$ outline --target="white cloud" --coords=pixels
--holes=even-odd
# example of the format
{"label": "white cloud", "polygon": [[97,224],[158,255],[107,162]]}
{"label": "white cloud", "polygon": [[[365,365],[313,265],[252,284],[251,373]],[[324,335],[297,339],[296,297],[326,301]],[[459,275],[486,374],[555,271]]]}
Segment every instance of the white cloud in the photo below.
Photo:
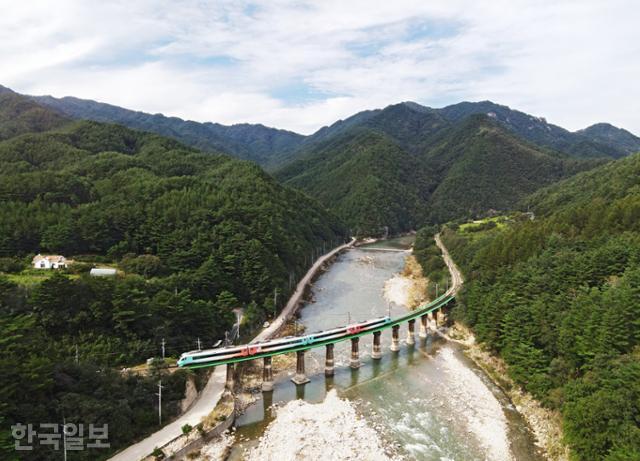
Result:
{"label": "white cloud", "polygon": [[[220,123],[257,122],[307,133],[355,112],[409,99],[429,105],[488,99],[539,115],[573,130],[604,119],[640,133],[638,77],[640,73],[640,6],[632,0],[518,1],[496,0],[491,2],[400,0],[392,2],[351,1],[260,2],[258,7],[247,1],[85,1],[75,0],[15,2],[0,0],[0,58],[0,83],[24,93],[91,98],[134,109]],[[306,99],[282,90],[306,85],[315,90],[313,98]]]}

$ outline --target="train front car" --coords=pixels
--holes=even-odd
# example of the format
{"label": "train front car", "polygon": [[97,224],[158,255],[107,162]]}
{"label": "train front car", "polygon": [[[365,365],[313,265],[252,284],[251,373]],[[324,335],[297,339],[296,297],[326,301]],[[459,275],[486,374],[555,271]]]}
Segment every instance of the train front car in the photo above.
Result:
{"label": "train front car", "polygon": [[180,367],[185,367],[189,365],[192,361],[193,360],[191,356],[189,354],[191,353],[183,353],[177,362],[177,366]]}

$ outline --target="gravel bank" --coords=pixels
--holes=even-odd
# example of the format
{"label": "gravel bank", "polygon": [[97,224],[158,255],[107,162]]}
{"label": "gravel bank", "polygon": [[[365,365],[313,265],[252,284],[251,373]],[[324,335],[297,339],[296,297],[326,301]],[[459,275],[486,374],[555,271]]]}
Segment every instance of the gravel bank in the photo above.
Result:
{"label": "gravel bank", "polygon": [[508,423],[500,403],[483,381],[470,369],[456,357],[452,349],[444,346],[438,353],[436,357],[437,366],[447,375],[447,379],[450,383],[446,391],[449,396],[449,402],[460,421],[477,440],[482,448],[487,460],[504,461],[513,460],[508,434]]}
{"label": "gravel bank", "polygon": [[384,453],[382,442],[376,431],[357,415],[354,407],[348,401],[338,398],[336,391],[332,389],[321,404],[311,404],[301,400],[291,401],[277,411],[277,417],[271,424],[255,449],[250,450],[246,459],[253,461],[290,461],[322,459],[332,460],[385,461],[393,459]]}
{"label": "gravel bank", "polygon": [[449,331],[446,337],[465,346],[465,354],[481,367],[494,382],[503,389],[513,403],[516,409],[525,419],[531,428],[536,439],[537,445],[544,451],[543,456],[552,461],[567,461],[570,457],[569,450],[562,440],[562,426],[559,412],[543,408],[540,403],[511,380],[508,374],[508,367],[502,359],[491,354],[483,349],[480,345],[475,342],[475,337],[468,328],[457,323]]}

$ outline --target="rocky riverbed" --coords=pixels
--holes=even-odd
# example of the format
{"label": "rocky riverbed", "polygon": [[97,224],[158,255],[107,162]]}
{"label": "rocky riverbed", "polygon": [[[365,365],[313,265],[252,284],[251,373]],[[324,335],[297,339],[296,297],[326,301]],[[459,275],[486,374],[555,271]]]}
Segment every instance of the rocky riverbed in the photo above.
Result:
{"label": "rocky riverbed", "polygon": [[319,459],[338,460],[359,460],[383,461],[400,458],[391,458],[385,452],[382,441],[379,437],[377,431],[358,415],[353,405],[348,401],[338,397],[336,390],[331,390],[327,394],[323,402],[318,404],[311,404],[301,400],[293,400],[277,410],[277,417],[261,438],[258,446],[248,452],[247,459],[251,461],[298,461]]}

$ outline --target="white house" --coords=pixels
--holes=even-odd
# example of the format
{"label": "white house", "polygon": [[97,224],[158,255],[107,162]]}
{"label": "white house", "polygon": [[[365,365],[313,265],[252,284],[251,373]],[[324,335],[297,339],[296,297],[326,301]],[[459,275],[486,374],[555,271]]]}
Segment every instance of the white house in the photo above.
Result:
{"label": "white house", "polygon": [[34,268],[39,269],[56,269],[69,267],[67,261],[65,257],[60,255],[44,255],[38,254],[33,258],[32,263]]}

